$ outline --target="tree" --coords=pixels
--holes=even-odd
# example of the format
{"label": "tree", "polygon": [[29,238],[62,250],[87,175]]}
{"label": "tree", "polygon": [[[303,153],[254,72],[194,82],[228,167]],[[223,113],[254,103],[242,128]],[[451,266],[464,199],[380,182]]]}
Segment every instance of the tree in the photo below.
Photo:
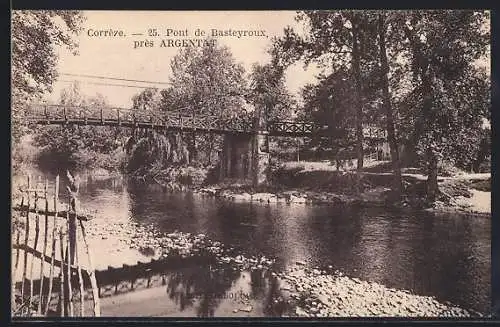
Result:
{"label": "tree", "polygon": [[[120,132],[108,127],[90,126],[43,126],[34,133],[34,141],[36,145],[42,148],[40,160],[42,164],[46,162],[52,166],[67,167],[106,168],[112,170],[117,169],[120,164],[113,155],[122,145],[119,141],[122,136]],[[73,83],[71,86],[62,90],[58,104],[67,106],[69,111],[73,107],[86,108],[91,111],[98,111],[103,107],[107,107],[107,100],[104,96],[97,94],[92,97],[87,97],[83,96],[78,83]]]}
{"label": "tree", "polygon": [[[128,153],[127,168],[130,172],[147,169],[159,170],[165,165],[172,164],[183,164],[188,162],[189,158],[185,143],[178,133],[170,133],[166,134],[161,132],[153,131],[146,133],[141,133],[137,130],[127,143],[126,149]],[[165,109],[163,103],[165,94],[170,90],[160,90],[156,88],[147,88],[132,98],[132,110],[136,110],[136,115],[141,115],[143,111],[147,111],[162,115]]]}
{"label": "tree", "polygon": [[383,108],[384,106],[386,117],[386,126],[388,142],[390,147],[392,165],[394,174],[393,189],[396,193],[398,198],[401,197],[403,189],[400,160],[399,149],[395,128],[394,115],[391,96],[389,86],[389,66],[387,54],[387,42],[386,38],[387,30],[387,16],[383,13],[378,13],[378,31],[379,53],[381,72],[380,76],[381,80],[382,96]]}
{"label": "tree", "polygon": [[376,30],[369,17],[361,12],[348,10],[344,11],[303,11],[298,13],[296,20],[306,22],[308,29],[306,36],[302,37],[289,27],[284,30],[285,34],[282,38],[274,40],[274,46],[271,51],[276,61],[285,66],[302,59],[307,63],[314,61],[333,72],[340,70],[349,71],[352,78],[354,95],[353,100],[355,123],[357,166],[356,190],[359,192],[361,188],[360,177],[363,166],[363,108],[366,103],[363,81],[368,79],[363,79],[363,71],[369,74],[374,58],[373,54],[375,34]]}
{"label": "tree", "polygon": [[[205,114],[214,115],[224,119],[239,119],[246,116],[244,95],[246,91],[246,82],[244,76],[245,71],[241,64],[237,63],[228,47],[218,45],[214,39],[206,43],[204,47],[199,48],[189,47],[181,50],[172,60],[171,64],[172,74],[170,79],[171,87],[164,91],[162,106],[163,110],[171,110],[175,109],[188,114]],[[196,136],[191,133],[189,141],[190,162],[195,162],[199,159],[197,154],[203,155],[205,164],[211,165],[214,150],[220,149],[221,139],[212,134]]]}
{"label": "tree", "polygon": [[397,24],[404,33],[408,47],[408,55],[411,66],[414,87],[408,99],[414,103],[413,130],[408,143],[408,148],[416,148],[426,163],[428,169],[427,194],[429,202],[434,202],[438,193],[437,175],[439,161],[444,157],[452,157],[455,151],[465,154],[463,143],[456,143],[457,139],[466,142],[470,142],[480,127],[487,111],[489,99],[489,87],[486,76],[479,71],[474,62],[486,54],[489,42],[489,30],[485,30],[484,26],[489,18],[486,12],[439,10],[441,11],[414,11],[400,15]]}
{"label": "tree", "polygon": [[262,65],[255,63],[249,76],[250,84],[250,89],[246,99],[255,108],[263,108],[266,120],[290,120],[291,115],[297,104],[294,98],[288,91],[286,87],[283,71],[279,66],[275,66],[271,64]]}
{"label": "tree", "polygon": [[11,95],[12,99],[12,132],[14,143],[19,138],[21,131],[21,123],[20,116],[26,104],[40,96],[46,91],[50,91],[53,83],[57,77],[56,66],[58,57],[56,46],[65,46],[76,54],[77,44],[74,38],[80,32],[84,17],[80,11],[64,10],[29,10],[14,10],[11,15],[12,61]]}

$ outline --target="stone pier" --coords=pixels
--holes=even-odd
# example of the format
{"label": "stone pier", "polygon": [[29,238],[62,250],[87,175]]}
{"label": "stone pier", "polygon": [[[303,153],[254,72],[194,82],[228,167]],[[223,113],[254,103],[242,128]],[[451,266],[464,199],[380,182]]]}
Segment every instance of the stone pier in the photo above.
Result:
{"label": "stone pier", "polygon": [[226,134],[224,137],[224,143],[222,152],[220,158],[220,170],[219,181],[230,179],[236,182],[259,186],[267,184],[268,178],[269,160],[270,160],[268,135],[267,126],[267,108],[261,107],[256,107],[253,113],[254,117],[254,132],[251,134]]}
{"label": "stone pier", "polygon": [[262,185],[267,183],[267,173],[269,165],[269,149],[267,132],[252,134],[231,134],[225,135],[223,147],[220,159],[220,168],[219,181],[223,181],[229,179],[239,183],[250,184],[255,186]]}

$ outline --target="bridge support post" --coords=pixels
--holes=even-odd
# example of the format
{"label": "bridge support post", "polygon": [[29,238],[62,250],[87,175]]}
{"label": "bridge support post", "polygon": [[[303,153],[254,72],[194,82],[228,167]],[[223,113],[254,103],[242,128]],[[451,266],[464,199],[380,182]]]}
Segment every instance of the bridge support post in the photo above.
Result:
{"label": "bridge support post", "polygon": [[253,136],[252,157],[252,182],[253,186],[259,186],[267,184],[268,180],[268,173],[270,158],[269,150],[268,131],[261,131]]}
{"label": "bridge support post", "polygon": [[270,156],[269,151],[269,133],[267,130],[267,117],[265,108],[256,108],[254,115],[254,127],[253,131],[249,133],[233,134],[225,134],[224,141],[219,163],[220,167],[219,176],[219,181],[229,178],[237,181],[251,184],[254,186],[259,186],[267,184],[268,180],[268,173]]}
{"label": "bridge support post", "polygon": [[252,144],[253,140],[252,135],[243,135],[229,134],[224,136],[223,147],[219,159],[219,181],[222,181],[226,179],[232,179],[236,181],[244,183],[251,182],[252,178],[251,162],[253,157],[252,152],[253,148]]}
{"label": "bridge support post", "polygon": [[244,135],[226,135],[224,139],[223,148],[220,156],[219,165],[219,181],[230,179],[242,183],[248,183],[254,186],[259,186],[267,184],[268,178],[269,159],[270,159],[268,139],[267,131],[254,134]]}

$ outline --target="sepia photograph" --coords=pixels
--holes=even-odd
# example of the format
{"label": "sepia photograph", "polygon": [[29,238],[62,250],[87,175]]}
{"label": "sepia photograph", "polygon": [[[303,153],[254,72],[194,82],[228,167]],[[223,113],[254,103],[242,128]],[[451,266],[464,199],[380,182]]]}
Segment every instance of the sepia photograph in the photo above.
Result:
{"label": "sepia photograph", "polygon": [[180,317],[203,318],[233,317],[346,318],[394,317],[405,318],[488,318],[492,316],[491,267],[491,56],[490,11],[480,10],[337,10],[197,11],[11,10],[11,316],[13,320],[70,317]]}

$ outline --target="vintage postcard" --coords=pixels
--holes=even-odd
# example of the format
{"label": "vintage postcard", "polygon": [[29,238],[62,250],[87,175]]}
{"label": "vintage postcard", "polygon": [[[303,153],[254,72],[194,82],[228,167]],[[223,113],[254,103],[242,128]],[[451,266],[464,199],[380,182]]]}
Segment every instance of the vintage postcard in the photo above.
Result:
{"label": "vintage postcard", "polygon": [[12,317],[310,317],[489,317],[491,313],[491,245],[490,12],[478,10],[175,11],[113,11],[13,10],[11,15],[12,117]]}

